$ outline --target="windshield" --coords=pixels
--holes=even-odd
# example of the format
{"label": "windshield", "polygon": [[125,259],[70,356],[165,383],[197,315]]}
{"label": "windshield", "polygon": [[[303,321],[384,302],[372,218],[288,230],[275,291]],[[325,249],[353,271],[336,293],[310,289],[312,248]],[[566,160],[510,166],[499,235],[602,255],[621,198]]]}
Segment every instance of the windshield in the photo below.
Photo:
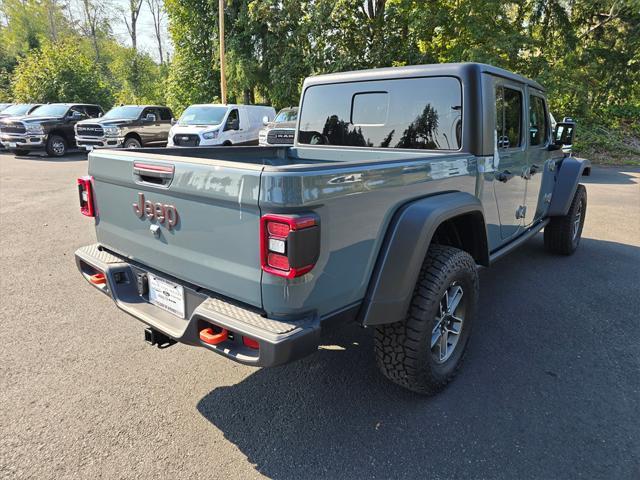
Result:
{"label": "windshield", "polygon": [[65,115],[69,107],[67,105],[53,104],[44,105],[34,110],[31,115],[34,116],[48,116],[61,117]]}
{"label": "windshield", "polygon": [[9,107],[3,110],[2,109],[2,114],[18,115],[22,115],[26,114],[31,106],[32,105],[26,104],[18,104]]}
{"label": "windshield", "polygon": [[283,110],[279,112],[274,121],[276,123],[289,122],[293,122],[297,120],[297,110]]}
{"label": "windshield", "polygon": [[101,117],[104,119],[137,119],[142,111],[144,107],[132,106],[121,106],[110,109],[106,114]]}
{"label": "windshield", "polygon": [[179,125],[218,125],[222,122],[227,111],[227,107],[217,106],[191,106],[186,109],[181,116],[178,122]]}
{"label": "windshield", "polygon": [[0,103],[0,112],[3,112],[6,108],[10,106],[12,104],[4,103]]}

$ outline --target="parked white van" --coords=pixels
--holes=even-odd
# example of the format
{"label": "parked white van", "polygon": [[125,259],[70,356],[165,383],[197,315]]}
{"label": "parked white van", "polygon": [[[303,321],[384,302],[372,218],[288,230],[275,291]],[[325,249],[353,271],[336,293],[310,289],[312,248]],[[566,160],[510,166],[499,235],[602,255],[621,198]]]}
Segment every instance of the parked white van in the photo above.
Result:
{"label": "parked white van", "polygon": [[273,107],[253,105],[219,104],[201,104],[188,107],[182,114],[177,122],[169,131],[168,147],[177,146],[187,146],[185,147],[224,145],[258,145],[259,132],[263,126],[263,117],[268,117],[271,121],[275,116],[275,111]]}

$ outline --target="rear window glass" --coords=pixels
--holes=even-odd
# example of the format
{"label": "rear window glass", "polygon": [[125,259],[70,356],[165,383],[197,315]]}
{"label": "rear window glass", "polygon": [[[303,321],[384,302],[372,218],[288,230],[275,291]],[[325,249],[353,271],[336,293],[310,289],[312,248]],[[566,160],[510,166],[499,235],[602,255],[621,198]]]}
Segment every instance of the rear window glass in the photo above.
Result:
{"label": "rear window glass", "polygon": [[430,77],[424,78],[400,79],[312,86],[306,89],[302,104],[298,142],[302,144],[319,145],[338,145],[342,146],[445,150],[457,150],[461,148],[462,102],[461,85],[458,79],[451,77]]}
{"label": "rear window glass", "polygon": [[351,123],[354,125],[367,125],[372,126],[376,125],[383,126],[386,124],[388,113],[389,96],[387,92],[367,92],[354,95],[352,103],[352,108]]}

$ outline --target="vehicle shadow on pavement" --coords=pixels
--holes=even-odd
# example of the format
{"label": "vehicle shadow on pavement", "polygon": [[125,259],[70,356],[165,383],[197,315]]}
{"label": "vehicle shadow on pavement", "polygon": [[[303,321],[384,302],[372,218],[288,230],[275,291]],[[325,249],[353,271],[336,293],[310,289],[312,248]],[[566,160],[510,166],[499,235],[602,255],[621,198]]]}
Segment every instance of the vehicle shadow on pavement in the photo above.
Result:
{"label": "vehicle shadow on pavement", "polygon": [[45,154],[15,155],[15,158],[19,160],[54,162],[60,163],[63,162],[70,162],[87,161],[87,153],[78,151],[79,152],[70,152],[62,157],[49,157]]}
{"label": "vehicle shadow on pavement", "polygon": [[584,176],[580,177],[579,182],[585,184],[597,184],[626,185],[639,183],[638,178],[640,171],[640,167],[636,166],[613,166],[607,167],[599,166],[595,166],[591,168],[593,173],[589,176]]}
{"label": "vehicle shadow on pavement", "polygon": [[[481,271],[481,303],[466,361],[457,379],[442,394],[426,399],[387,382],[376,370],[370,331],[347,325],[324,336],[324,346],[315,355],[283,367],[258,370],[238,384],[216,388],[199,401],[197,410],[246,455],[260,473],[275,479],[323,478],[536,478],[630,478],[638,471],[637,448],[639,375],[629,378],[627,373],[637,368],[640,300],[638,295],[640,247],[586,239],[573,257],[552,256],[544,252],[540,235],[491,269]],[[628,300],[612,303],[612,296]],[[614,459],[629,458],[628,464]]]}

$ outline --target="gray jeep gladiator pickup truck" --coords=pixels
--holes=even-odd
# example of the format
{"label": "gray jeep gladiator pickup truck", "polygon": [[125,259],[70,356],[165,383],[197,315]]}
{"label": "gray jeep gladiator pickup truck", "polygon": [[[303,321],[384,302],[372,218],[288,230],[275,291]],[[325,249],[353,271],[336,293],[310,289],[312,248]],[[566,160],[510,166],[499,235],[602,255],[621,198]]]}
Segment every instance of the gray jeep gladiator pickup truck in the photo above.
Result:
{"label": "gray jeep gladiator pickup truck", "polygon": [[149,342],[163,347],[177,341],[207,349],[246,365],[269,366],[285,363],[316,351],[321,329],[331,321],[354,321],[374,331],[376,360],[385,377],[413,391],[430,394],[446,386],[460,366],[476,315],[479,265],[486,267],[544,229],[544,245],[551,253],[569,255],[578,247],[586,212],[587,196],[579,178],[590,173],[590,163],[564,154],[561,147],[572,144],[574,124],[560,122],[552,133],[545,92],[538,83],[498,68],[481,64],[447,64],[376,69],[311,77],[303,85],[294,147],[198,148],[94,151],[89,155],[88,176],[78,179],[81,212],[95,220],[97,243],[76,250],[78,270],[95,287],[111,297],[120,308],[148,325],[144,335]]}

